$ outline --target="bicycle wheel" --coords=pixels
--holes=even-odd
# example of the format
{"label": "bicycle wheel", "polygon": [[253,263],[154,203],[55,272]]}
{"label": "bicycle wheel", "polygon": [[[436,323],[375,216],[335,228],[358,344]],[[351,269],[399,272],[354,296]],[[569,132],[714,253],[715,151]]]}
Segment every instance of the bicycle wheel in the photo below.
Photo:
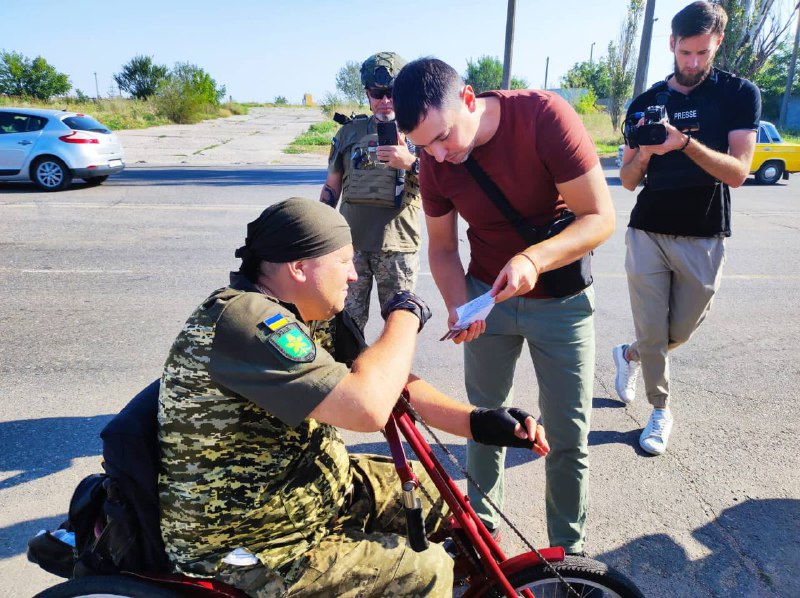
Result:
{"label": "bicycle wheel", "polygon": [[90,576],[73,579],[47,589],[38,594],[33,598],[180,598],[181,594],[160,586],[155,583],[122,575],[108,575],[106,576]]}
{"label": "bicycle wheel", "polygon": [[[527,588],[538,598],[645,598],[633,582],[619,572],[598,561],[581,557],[567,556],[564,561],[551,564],[576,593],[571,592],[556,576],[551,569],[544,565],[536,565],[523,570],[508,579],[518,593]],[[485,594],[486,597],[504,595],[500,589],[494,588]]]}

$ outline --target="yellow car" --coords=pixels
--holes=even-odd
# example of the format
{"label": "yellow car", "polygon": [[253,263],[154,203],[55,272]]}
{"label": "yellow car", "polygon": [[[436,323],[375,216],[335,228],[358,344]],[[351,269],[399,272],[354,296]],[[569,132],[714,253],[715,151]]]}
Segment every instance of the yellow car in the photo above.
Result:
{"label": "yellow car", "polygon": [[760,121],[754,155],[751,165],[750,173],[755,175],[756,181],[761,184],[774,184],[782,177],[787,180],[790,173],[800,172],[800,144],[784,142],[773,124],[765,121]]}
{"label": "yellow car", "polygon": [[[758,184],[773,184],[783,177],[788,180],[790,173],[800,172],[800,144],[784,142],[773,124],[766,121],[760,121],[757,133],[757,141],[751,165],[750,174],[754,174]],[[621,167],[625,144],[618,146],[618,154],[616,160],[617,167]]]}

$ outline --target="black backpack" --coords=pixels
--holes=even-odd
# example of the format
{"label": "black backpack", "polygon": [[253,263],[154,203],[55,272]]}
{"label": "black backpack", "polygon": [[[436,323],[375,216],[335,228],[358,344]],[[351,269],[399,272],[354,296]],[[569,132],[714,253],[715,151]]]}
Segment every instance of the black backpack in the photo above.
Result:
{"label": "black backpack", "polygon": [[[155,380],[132,399],[126,406],[101,432],[105,473],[89,475],[78,484],[70,501],[68,518],[57,532],[39,533],[28,541],[28,559],[51,573],[67,578],[116,573],[121,571],[158,573],[168,571],[168,562],[160,532],[157,480],[159,459],[157,435],[157,417],[159,381]],[[61,540],[69,532],[74,532],[74,546]]]}

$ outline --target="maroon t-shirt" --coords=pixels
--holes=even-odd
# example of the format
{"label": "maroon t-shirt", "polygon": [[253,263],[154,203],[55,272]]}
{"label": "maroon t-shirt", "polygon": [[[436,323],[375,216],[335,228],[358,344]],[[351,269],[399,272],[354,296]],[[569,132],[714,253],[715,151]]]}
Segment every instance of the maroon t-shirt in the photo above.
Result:
{"label": "maroon t-shirt", "polygon": [[[501,109],[498,129],[488,142],[472,151],[472,156],[501,190],[509,202],[529,224],[537,227],[548,223],[566,206],[554,185],[575,179],[591,170],[599,161],[595,147],[581,120],[569,104],[557,94],[535,90],[488,91],[480,97],[492,96],[499,99]],[[444,216],[455,208],[467,223],[471,257],[468,273],[491,286],[503,267],[513,255],[529,246],[472,177],[463,164],[440,163],[423,151],[420,167],[420,185],[425,214],[432,217]],[[527,297],[547,297],[538,285]]]}

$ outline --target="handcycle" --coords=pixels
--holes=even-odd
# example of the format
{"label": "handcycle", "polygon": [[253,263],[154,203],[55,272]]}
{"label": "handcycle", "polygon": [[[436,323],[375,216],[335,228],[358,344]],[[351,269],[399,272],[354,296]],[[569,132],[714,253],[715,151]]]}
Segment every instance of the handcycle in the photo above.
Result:
{"label": "handcycle", "polygon": [[[561,547],[536,549],[511,525],[531,550],[508,559],[492,535],[478,517],[416,425],[420,423],[439,447],[460,468],[456,459],[419,416],[404,393],[397,404],[383,429],[403,491],[403,503],[407,513],[409,545],[416,551],[425,550],[428,541],[419,511],[418,491],[424,491],[406,456],[401,435],[429,476],[450,511],[446,520],[448,547],[460,576],[453,592],[461,598],[538,597],[644,598],[639,589],[624,575],[600,562],[585,557],[567,556]],[[93,575],[72,579],[40,592],[33,598],[70,598],[87,597],[98,598],[176,598],[185,596],[201,598],[247,598],[246,594],[217,580],[195,578],[179,575],[124,572],[113,575]],[[97,533],[102,534],[102,522],[98,522]]]}

